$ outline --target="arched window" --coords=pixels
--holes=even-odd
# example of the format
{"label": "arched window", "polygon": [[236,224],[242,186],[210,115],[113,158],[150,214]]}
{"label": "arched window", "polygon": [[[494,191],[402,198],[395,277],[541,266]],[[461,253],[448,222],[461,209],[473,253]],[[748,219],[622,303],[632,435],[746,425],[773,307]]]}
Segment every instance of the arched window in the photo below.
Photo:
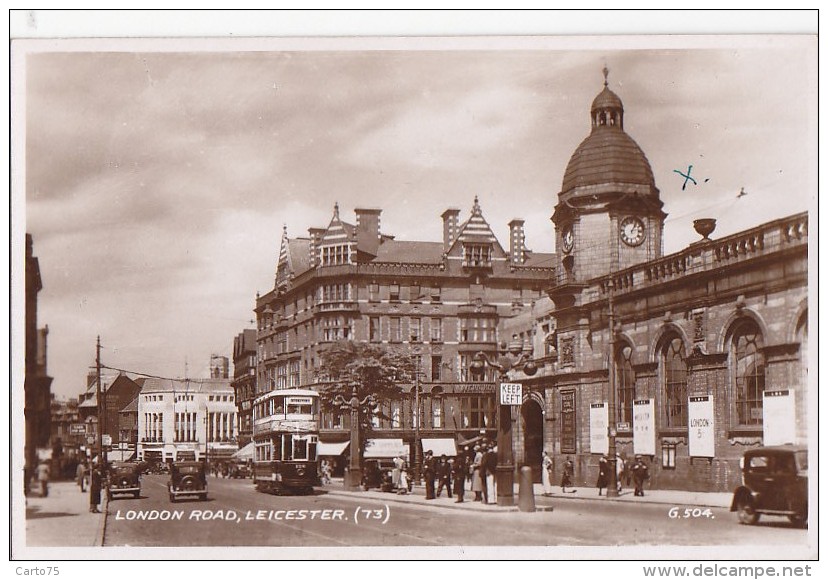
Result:
{"label": "arched window", "polygon": [[616,366],[617,410],[617,422],[628,423],[632,428],[633,414],[633,401],[635,397],[635,375],[632,365],[632,355],[633,351],[631,345],[625,344],[617,350]]}
{"label": "arched window", "polygon": [[676,336],[667,342],[662,353],[662,359],[664,428],[684,428],[688,427],[687,404],[687,368],[685,360],[685,351],[682,339]]}
{"label": "arched window", "polygon": [[763,421],[763,393],[765,389],[765,361],[761,350],[763,346],[763,338],[757,325],[751,321],[745,321],[734,330],[731,341],[731,349],[733,396],[733,401],[735,406],[737,426],[761,426]]}

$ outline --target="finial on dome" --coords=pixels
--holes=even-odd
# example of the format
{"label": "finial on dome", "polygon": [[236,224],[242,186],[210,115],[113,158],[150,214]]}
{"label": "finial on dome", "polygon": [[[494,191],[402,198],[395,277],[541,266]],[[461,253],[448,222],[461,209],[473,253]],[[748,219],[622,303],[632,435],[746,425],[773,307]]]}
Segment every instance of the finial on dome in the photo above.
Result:
{"label": "finial on dome", "polygon": [[283,225],[283,235],[286,236],[287,236],[287,227],[286,223],[284,224]]}
{"label": "finial on dome", "polygon": [[474,200],[474,204],[472,210],[472,214],[479,214],[481,213],[481,209],[479,203],[478,197],[479,196],[475,195]]}
{"label": "finial on dome", "polygon": [[338,202],[335,202],[334,209],[334,217],[339,218],[339,207]]}
{"label": "finial on dome", "polygon": [[608,88],[608,78],[609,70],[606,65],[605,65],[602,70],[604,78],[604,86]]}

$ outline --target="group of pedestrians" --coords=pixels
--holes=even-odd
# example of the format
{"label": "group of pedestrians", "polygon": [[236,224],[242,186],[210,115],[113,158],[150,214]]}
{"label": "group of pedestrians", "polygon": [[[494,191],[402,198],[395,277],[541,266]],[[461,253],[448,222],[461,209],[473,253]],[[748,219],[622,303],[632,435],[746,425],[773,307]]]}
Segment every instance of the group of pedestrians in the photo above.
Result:
{"label": "group of pedestrians", "polygon": [[101,502],[102,491],[104,486],[105,474],[103,469],[99,464],[98,457],[95,457],[89,465],[84,461],[79,462],[76,469],[76,482],[80,489],[81,493],[85,493],[88,486],[89,490],[89,509],[90,513],[100,513],[99,506]]}
{"label": "group of pedestrians", "polygon": [[495,503],[496,496],[495,481],[495,474],[497,462],[497,454],[493,447],[485,443],[480,443],[472,449],[467,448],[451,459],[444,454],[437,459],[431,450],[425,452],[423,463],[423,474],[426,491],[426,501],[440,498],[444,490],[449,499],[455,498],[455,503],[462,503],[466,501],[466,491],[472,491],[474,495],[472,501],[486,503]]}
{"label": "group of pedestrians", "polygon": [[[635,455],[635,461],[631,466],[627,466],[620,454],[616,454],[616,484],[618,493],[622,492],[622,482],[627,474],[628,480],[631,475],[635,487],[634,496],[644,496],[644,484],[649,478],[649,470],[641,455]],[[548,452],[542,451],[542,476],[543,496],[552,496],[552,477],[554,469],[554,462]],[[607,454],[603,454],[599,460],[597,481],[598,495],[603,495],[603,489],[610,485],[611,466]],[[566,490],[573,485],[572,480],[574,476],[574,464],[570,456],[566,456],[561,471],[561,481],[560,486],[563,493],[574,493],[578,490]]]}

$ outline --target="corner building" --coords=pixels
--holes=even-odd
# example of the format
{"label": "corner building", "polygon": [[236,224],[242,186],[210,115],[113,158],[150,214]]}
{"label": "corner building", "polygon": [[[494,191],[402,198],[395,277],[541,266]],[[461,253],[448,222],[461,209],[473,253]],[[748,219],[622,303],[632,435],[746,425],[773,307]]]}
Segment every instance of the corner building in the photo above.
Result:
{"label": "corner building", "polygon": [[[494,376],[471,377],[470,368],[474,355],[481,350],[492,356],[507,338],[499,336],[498,325],[541,298],[553,272],[554,255],[535,253],[525,247],[523,220],[511,220],[509,249],[504,249],[494,236],[476,197],[469,217],[461,223],[460,210],[448,209],[442,214],[443,240],[438,242],[400,241],[380,230],[381,209],[356,209],[355,225],[342,220],[337,205],[326,228],[310,228],[308,237],[291,238],[283,232],[273,291],[257,297],[257,393],[294,387],[311,388],[325,377],[320,366],[321,352],[330,344],[344,339],[398,348],[414,357],[419,372],[420,410],[416,409],[415,384],[403,384],[404,394],[399,400],[383,401],[385,419],[378,419],[373,437],[402,439],[413,459],[416,422],[425,446],[432,440],[462,442],[483,435],[493,439],[497,433]],[[333,413],[323,415],[320,437],[323,443],[345,443],[348,439],[349,417]]]}
{"label": "corner building", "polygon": [[[555,270],[547,285],[546,297],[503,324],[501,334],[519,334],[532,341],[541,372],[533,377],[515,376],[524,386],[524,404],[514,418],[513,441],[517,463],[538,466],[544,448],[554,456],[557,478],[566,455],[576,463],[576,485],[595,486],[599,458],[608,448],[608,427],[616,432],[616,451],[628,461],[640,453],[649,464],[652,487],[708,491],[731,491],[740,479],[739,458],[750,446],[807,441],[808,214],[804,213],[767,223],[725,238],[710,239],[716,220],[696,220],[696,230],[703,238],[681,251],[664,257],[662,234],[665,216],[647,156],[624,130],[624,106],[606,82],[590,108],[590,133],[573,154],[566,169],[553,217],[556,241]],[[749,208],[750,197],[739,200]]]}

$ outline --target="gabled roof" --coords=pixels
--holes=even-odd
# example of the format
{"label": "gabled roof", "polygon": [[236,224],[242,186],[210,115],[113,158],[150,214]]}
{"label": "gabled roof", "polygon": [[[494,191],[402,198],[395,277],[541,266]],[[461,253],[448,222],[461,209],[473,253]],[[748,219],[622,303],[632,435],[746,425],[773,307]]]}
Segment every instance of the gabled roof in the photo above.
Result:
{"label": "gabled roof", "polygon": [[459,228],[458,234],[449,249],[449,253],[458,242],[463,243],[491,243],[503,253],[503,248],[492,231],[490,226],[482,214],[482,210],[479,204],[478,197],[475,195],[471,216]]}
{"label": "gabled roof", "polygon": [[123,413],[137,413],[138,409],[138,399],[137,397],[134,399],[119,412]]}

